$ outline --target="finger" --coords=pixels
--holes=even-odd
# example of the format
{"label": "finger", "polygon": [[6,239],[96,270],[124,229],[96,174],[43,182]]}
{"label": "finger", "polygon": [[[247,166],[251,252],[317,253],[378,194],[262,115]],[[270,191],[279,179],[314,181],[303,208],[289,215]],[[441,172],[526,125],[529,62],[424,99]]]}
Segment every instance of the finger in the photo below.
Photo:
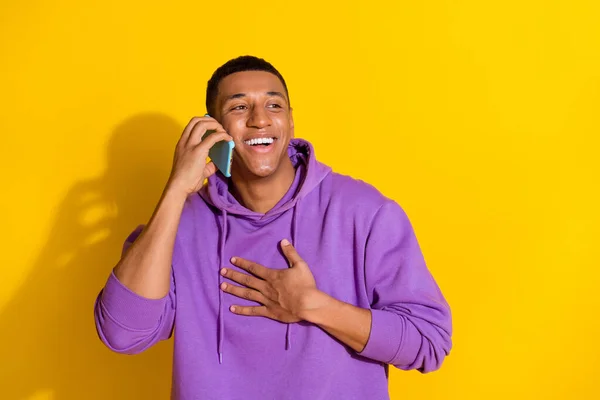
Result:
{"label": "finger", "polygon": [[269,301],[263,294],[258,291],[253,289],[245,288],[223,282],[221,285],[221,289],[225,292],[233,295],[240,298],[252,301],[259,303],[266,306]]}
{"label": "finger", "polygon": [[182,145],[186,144],[188,140],[190,134],[192,130],[196,125],[202,118],[203,117],[193,117],[188,123],[185,128],[179,141],[179,144]]}
{"label": "finger", "polygon": [[[219,133],[224,132],[226,133],[224,129],[216,120],[212,119],[208,120],[204,119],[196,124],[190,133],[186,145],[188,147],[197,145],[203,141],[202,139],[205,133],[209,130],[217,131],[214,133]],[[215,135],[213,134],[209,135],[208,138]]]}
{"label": "finger", "polygon": [[267,280],[270,276],[271,270],[261,265],[254,262],[237,257],[233,257],[231,260],[232,264],[237,266],[262,279]]}
{"label": "finger", "polygon": [[[233,140],[230,135],[225,132],[221,132],[219,133],[215,133],[210,135],[203,141],[195,147],[192,151],[196,157],[203,158],[208,154],[210,149],[218,142],[224,140],[228,141]],[[211,175],[205,175],[206,179]],[[216,172],[216,167],[215,170],[213,173]]]}
{"label": "finger", "polygon": [[253,276],[235,271],[230,269],[224,268],[221,270],[221,274],[225,277],[246,287],[249,288],[255,289],[261,292],[265,291],[265,281],[259,279]]}
{"label": "finger", "polygon": [[251,306],[247,307],[239,306],[231,306],[230,309],[233,313],[240,315],[266,317],[271,318],[270,312],[266,306]]}
{"label": "finger", "polygon": [[281,242],[281,247],[284,254],[288,261],[289,261],[290,267],[293,267],[298,264],[304,262],[304,261],[297,252],[295,248],[293,246],[288,240],[284,239]]}
{"label": "finger", "polygon": [[233,141],[232,137],[224,131],[219,131],[221,132],[216,132],[208,136],[197,145],[196,148],[203,148],[204,150],[208,150],[214,146],[217,142],[222,141]]}
{"label": "finger", "polygon": [[215,121],[214,118],[208,117],[209,116],[206,116],[202,117],[194,117],[189,121],[184,130],[180,139],[179,143],[182,145],[186,145],[188,141],[190,134],[199,122],[206,121]]}
{"label": "finger", "polygon": [[217,168],[213,161],[209,161],[211,162],[207,163],[204,169],[204,178],[206,179],[213,175],[217,170]]}

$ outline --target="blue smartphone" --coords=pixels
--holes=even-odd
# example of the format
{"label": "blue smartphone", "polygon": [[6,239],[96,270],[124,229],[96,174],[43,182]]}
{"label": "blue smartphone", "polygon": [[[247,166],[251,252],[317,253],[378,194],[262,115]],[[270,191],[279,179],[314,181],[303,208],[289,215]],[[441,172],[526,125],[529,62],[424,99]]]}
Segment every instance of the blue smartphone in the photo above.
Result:
{"label": "blue smartphone", "polygon": [[[218,141],[209,151],[209,157],[218,169],[222,172],[225,177],[231,177],[231,168],[233,152],[235,145],[234,141]],[[203,140],[211,134],[217,131],[213,130],[207,130],[207,132],[203,135],[202,140]]]}

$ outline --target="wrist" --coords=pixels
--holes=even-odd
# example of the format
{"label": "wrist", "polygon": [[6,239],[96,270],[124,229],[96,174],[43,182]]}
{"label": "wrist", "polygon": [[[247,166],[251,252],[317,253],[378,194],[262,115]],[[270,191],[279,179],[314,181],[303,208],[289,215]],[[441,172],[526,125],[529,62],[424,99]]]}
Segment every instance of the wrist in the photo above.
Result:
{"label": "wrist", "polygon": [[177,182],[173,181],[169,181],[166,186],[163,195],[164,198],[169,200],[185,202],[189,194],[187,190],[185,190],[182,186],[177,184]]}
{"label": "wrist", "polygon": [[335,305],[335,299],[327,294],[315,288],[312,290],[307,292],[303,297],[301,306],[297,316],[301,319],[318,325],[324,322],[323,320],[323,310],[331,307]]}

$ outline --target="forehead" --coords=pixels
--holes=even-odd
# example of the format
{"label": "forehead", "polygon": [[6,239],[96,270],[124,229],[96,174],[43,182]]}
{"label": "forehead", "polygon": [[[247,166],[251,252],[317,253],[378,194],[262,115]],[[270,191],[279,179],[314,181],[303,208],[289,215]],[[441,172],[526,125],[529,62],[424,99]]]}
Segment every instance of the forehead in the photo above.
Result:
{"label": "forehead", "polygon": [[224,78],[219,84],[218,97],[222,97],[226,98],[234,94],[243,93],[247,94],[254,93],[279,92],[286,94],[282,83],[276,75],[265,71],[244,71],[231,74]]}

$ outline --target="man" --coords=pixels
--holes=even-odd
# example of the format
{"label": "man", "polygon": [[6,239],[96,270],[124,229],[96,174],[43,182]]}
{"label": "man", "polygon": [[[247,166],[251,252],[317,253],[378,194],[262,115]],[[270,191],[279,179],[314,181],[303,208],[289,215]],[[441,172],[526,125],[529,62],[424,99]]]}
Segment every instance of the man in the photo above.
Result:
{"label": "man", "polygon": [[[311,143],[294,137],[294,126],[288,90],[282,75],[269,63],[256,57],[246,56],[231,60],[216,70],[208,83],[206,101],[209,116],[191,119],[177,144],[171,176],[149,222],[135,230],[125,242],[124,253],[98,297],[95,308],[96,325],[101,340],[113,351],[129,354],[140,353],[161,340],[174,336],[173,399],[388,399],[387,364],[406,370],[415,369],[424,373],[438,369],[451,347],[451,315],[448,305],[427,268],[409,220],[399,205],[366,183],[336,173],[316,159]],[[235,141],[231,179],[224,177],[212,163],[206,163],[209,148],[222,139]],[[206,130],[216,131],[201,142]]]}

